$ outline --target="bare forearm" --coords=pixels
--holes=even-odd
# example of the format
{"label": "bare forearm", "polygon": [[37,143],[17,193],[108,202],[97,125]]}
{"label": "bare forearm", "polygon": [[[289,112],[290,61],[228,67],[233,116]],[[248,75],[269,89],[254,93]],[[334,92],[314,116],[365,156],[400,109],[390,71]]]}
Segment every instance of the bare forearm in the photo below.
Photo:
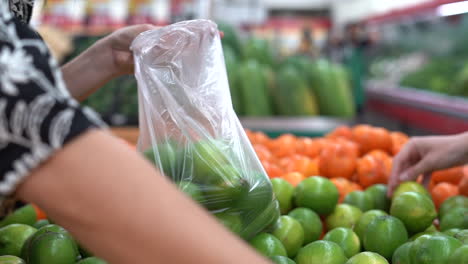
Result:
{"label": "bare forearm", "polygon": [[66,85],[73,97],[80,101],[86,99],[91,94],[112,79],[117,76],[111,62],[112,60],[112,54],[110,49],[106,48],[102,39],[89,48],[71,61],[66,64],[61,68]]}
{"label": "bare forearm", "polygon": [[[151,262],[166,263],[268,263],[264,259],[258,256],[243,243],[232,235],[189,199],[177,191],[175,187],[126,146],[113,138],[100,132],[91,132],[67,146],[62,152],[27,179],[20,189],[19,195],[29,201],[33,201],[45,209],[52,218],[69,230],[80,241],[100,256],[114,264],[125,263],[147,263]],[[91,145],[98,153],[88,155],[94,150],[88,150]]]}

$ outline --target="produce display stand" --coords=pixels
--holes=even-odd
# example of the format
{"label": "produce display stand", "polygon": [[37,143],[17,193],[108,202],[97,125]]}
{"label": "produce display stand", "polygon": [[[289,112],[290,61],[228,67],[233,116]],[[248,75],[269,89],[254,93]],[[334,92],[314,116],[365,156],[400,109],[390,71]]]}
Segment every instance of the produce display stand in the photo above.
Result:
{"label": "produce display stand", "polygon": [[450,134],[468,131],[468,99],[440,94],[417,89],[399,87],[382,82],[376,81],[369,81],[366,86],[367,101],[365,110],[375,112],[399,122],[403,125],[420,129],[424,129],[430,133],[441,134]]}
{"label": "produce display stand", "polygon": [[289,133],[299,136],[316,137],[322,136],[331,131],[335,128],[341,125],[349,125],[353,122],[351,120],[347,120],[324,117],[293,117],[289,118],[275,117],[270,118],[240,118],[241,122],[244,128],[256,131],[262,131],[272,138],[276,137],[282,134]]}
{"label": "produce display stand", "polygon": [[[289,133],[293,134],[297,136],[318,137],[322,136],[331,131],[335,128],[341,125],[351,125],[353,121],[323,117],[284,118],[272,117],[270,118],[241,118],[240,120],[244,128],[256,131],[262,131],[272,138],[278,137],[282,134]],[[114,127],[110,129],[115,135],[127,141],[132,144],[136,144],[138,139],[138,127]]]}

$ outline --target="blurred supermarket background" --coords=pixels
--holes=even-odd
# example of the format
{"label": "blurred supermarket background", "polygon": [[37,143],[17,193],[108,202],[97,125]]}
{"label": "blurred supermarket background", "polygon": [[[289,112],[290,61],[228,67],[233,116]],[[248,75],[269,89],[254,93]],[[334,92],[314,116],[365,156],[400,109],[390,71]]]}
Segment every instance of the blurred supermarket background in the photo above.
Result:
{"label": "blurred supermarket background", "polygon": [[[367,123],[405,132],[411,135],[455,133],[468,130],[468,1],[438,0],[175,0],[48,0],[34,16],[33,25],[39,29],[61,63],[67,62],[101,37],[123,26],[141,23],[149,23],[161,26],[187,19],[205,18],[216,21],[225,34],[223,45],[234,108],[246,127],[270,132],[270,134],[290,132],[307,135],[322,134],[341,124]],[[138,122],[138,106],[137,85],[133,76],[125,76],[111,82],[84,102],[100,112],[106,121],[114,126],[136,126]]]}

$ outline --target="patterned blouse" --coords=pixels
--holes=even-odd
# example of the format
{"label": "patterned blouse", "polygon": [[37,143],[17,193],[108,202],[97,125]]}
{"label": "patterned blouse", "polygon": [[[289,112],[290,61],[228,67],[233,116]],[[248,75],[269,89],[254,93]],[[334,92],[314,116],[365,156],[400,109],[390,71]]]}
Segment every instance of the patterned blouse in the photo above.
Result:
{"label": "patterned blouse", "polygon": [[31,171],[45,161],[68,142],[88,129],[94,127],[101,127],[105,126],[98,115],[90,109],[79,105],[77,101],[72,98],[67,89],[56,61],[52,58],[45,44],[38,34],[28,26],[32,11],[33,0],[0,0],[0,204],[2,208],[12,206],[9,202],[17,187]]}

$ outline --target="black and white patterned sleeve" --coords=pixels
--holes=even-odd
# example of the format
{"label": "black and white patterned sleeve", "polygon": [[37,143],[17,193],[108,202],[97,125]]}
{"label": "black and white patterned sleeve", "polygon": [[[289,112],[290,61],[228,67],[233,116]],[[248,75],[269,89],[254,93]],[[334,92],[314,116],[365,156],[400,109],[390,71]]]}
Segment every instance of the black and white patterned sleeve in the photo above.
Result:
{"label": "black and white patterned sleeve", "polygon": [[0,208],[4,207],[7,200],[14,193],[17,186],[29,175],[31,171],[45,161],[65,144],[90,128],[105,126],[98,115],[90,109],[79,105],[70,95],[62,78],[60,70],[54,59],[50,55],[46,46],[40,37],[20,18],[13,15],[4,0],[0,0]]}

